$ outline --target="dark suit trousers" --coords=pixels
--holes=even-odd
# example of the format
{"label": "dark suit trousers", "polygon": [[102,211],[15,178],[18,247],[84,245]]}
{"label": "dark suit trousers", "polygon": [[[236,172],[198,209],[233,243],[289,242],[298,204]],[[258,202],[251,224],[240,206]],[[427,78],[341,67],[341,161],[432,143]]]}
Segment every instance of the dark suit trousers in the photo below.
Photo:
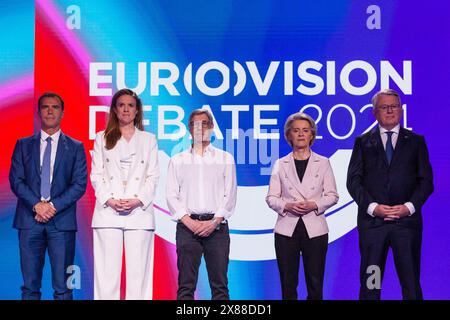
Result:
{"label": "dark suit trousers", "polygon": [[299,219],[292,237],[285,236],[275,233],[275,247],[281,282],[283,300],[297,300],[298,275],[299,273],[300,253],[303,257],[303,263],[308,294],[307,300],[323,300],[323,284],[326,256],[328,245],[328,234],[312,238],[308,237],[307,231],[302,219]]}
{"label": "dark suit trousers", "polygon": [[75,252],[75,231],[60,231],[56,229],[53,220],[46,224],[37,223],[30,229],[19,229],[19,243],[20,249],[21,267],[24,283],[22,287],[22,300],[38,300],[42,297],[40,291],[45,257],[47,249],[50,260],[52,276],[52,284],[54,291],[54,300],[72,300],[72,291],[67,287],[66,282],[69,275],[66,272],[68,266],[73,265]]}
{"label": "dark suit trousers", "polygon": [[368,266],[378,266],[381,272],[381,281],[383,276],[389,248],[392,249],[395,267],[399,278],[402,290],[402,295],[404,300],[419,300],[423,299],[420,283],[420,265],[422,234],[422,230],[402,226],[394,222],[390,223],[386,223],[379,227],[359,230],[359,241],[361,257],[360,280],[360,300],[379,300],[381,296],[381,289],[373,288],[373,271],[368,270]]}
{"label": "dark suit trousers", "polygon": [[198,278],[198,274],[202,255],[204,255],[208,277],[212,295],[212,300],[229,300],[228,281],[227,273],[229,260],[230,242],[229,232],[227,224],[221,224],[220,229],[215,231],[208,237],[203,237],[197,236],[182,223],[178,223],[176,235],[177,253],[177,265],[179,270],[177,300],[193,300]]}

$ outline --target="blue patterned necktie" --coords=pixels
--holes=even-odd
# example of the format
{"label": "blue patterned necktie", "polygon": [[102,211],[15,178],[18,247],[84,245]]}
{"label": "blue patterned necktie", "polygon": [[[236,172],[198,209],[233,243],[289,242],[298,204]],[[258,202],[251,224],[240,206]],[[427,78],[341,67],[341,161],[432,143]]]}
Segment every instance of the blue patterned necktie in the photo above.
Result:
{"label": "blue patterned necktie", "polygon": [[386,151],[386,155],[388,163],[389,164],[390,164],[393,156],[394,150],[392,142],[392,134],[395,133],[391,131],[387,131],[386,134],[387,134]]}
{"label": "blue patterned necktie", "polygon": [[50,197],[50,174],[51,154],[51,150],[52,146],[51,145],[52,139],[53,138],[49,137],[45,140],[47,141],[47,145],[44,152],[43,161],[41,171],[41,187],[40,189],[41,193],[41,197],[45,199],[49,199]]}

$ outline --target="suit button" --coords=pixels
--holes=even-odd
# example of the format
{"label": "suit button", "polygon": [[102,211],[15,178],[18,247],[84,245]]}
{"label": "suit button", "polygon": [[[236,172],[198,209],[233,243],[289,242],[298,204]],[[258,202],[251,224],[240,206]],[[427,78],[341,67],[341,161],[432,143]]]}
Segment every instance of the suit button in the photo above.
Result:
{"label": "suit button", "polygon": [[110,180],[113,180],[113,177],[110,177]]}
{"label": "suit button", "polygon": [[141,163],[144,164],[144,162],[145,161],[141,160]]}
{"label": "suit button", "polygon": [[311,190],[314,190],[316,188],[312,187],[311,186]]}
{"label": "suit button", "polygon": [[106,162],[109,162],[109,158],[106,158]]}
{"label": "suit button", "polygon": [[318,178],[319,176],[317,173],[315,177]]}
{"label": "suit button", "polygon": [[134,197],[137,198],[139,196],[136,194],[134,194]]}

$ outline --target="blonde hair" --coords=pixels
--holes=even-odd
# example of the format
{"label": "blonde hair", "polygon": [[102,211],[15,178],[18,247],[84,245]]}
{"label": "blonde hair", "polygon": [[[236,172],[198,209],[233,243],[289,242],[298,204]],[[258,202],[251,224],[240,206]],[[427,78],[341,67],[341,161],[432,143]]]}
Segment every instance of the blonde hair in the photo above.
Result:
{"label": "blonde hair", "polygon": [[305,113],[301,112],[297,112],[289,116],[286,121],[284,127],[284,135],[285,139],[292,148],[292,143],[289,139],[288,136],[292,126],[292,123],[297,120],[303,120],[307,121],[310,125],[312,136],[313,136],[310,142],[310,146],[314,143],[316,136],[317,128],[315,122],[310,116]]}

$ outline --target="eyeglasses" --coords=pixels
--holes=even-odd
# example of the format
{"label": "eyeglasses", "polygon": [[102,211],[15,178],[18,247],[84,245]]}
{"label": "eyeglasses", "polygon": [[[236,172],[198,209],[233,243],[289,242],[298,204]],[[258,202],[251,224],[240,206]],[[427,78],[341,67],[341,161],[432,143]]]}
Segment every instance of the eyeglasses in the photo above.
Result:
{"label": "eyeglasses", "polygon": [[209,121],[200,121],[202,122],[198,121],[191,121],[189,124],[190,127],[199,127],[201,126],[203,128],[208,128],[210,126],[211,122]]}
{"label": "eyeglasses", "polygon": [[377,106],[377,110],[378,109],[384,112],[388,111],[388,109],[389,109],[393,111],[398,111],[401,107],[401,106],[397,104],[392,104],[394,105],[383,105]]}

